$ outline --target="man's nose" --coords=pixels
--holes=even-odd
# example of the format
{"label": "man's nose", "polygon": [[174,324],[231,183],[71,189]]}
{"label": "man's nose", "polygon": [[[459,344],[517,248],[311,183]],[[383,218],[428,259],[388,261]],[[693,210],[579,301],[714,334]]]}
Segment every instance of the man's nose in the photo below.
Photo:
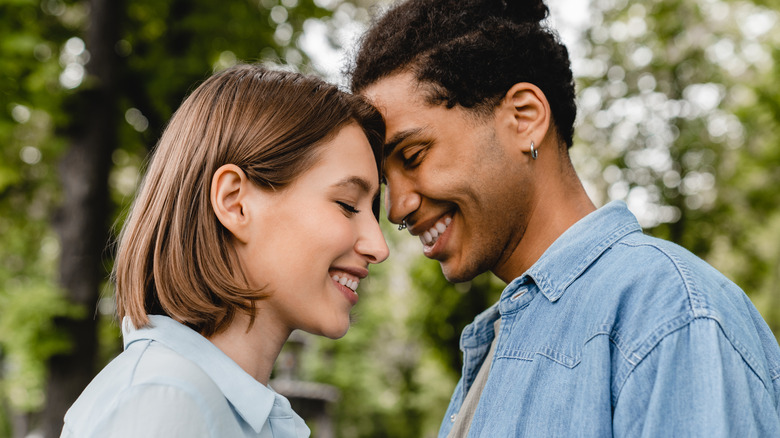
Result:
{"label": "man's nose", "polygon": [[402,224],[405,218],[420,207],[421,197],[411,180],[400,175],[392,175],[388,174],[386,177],[387,181],[385,193],[385,204],[388,219],[393,223],[398,224]]}

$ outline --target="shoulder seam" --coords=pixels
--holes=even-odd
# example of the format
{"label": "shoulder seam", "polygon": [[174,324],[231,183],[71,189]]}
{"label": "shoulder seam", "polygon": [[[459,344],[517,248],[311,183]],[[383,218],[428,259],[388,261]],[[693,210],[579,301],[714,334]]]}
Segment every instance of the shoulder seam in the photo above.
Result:
{"label": "shoulder seam", "polygon": [[[703,317],[711,317],[710,313],[704,312],[706,309],[704,298],[698,292],[687,265],[681,260],[673,254],[658,245],[651,242],[646,242],[632,243],[621,240],[618,244],[634,247],[650,247],[666,257],[677,272],[687,295],[689,308],[694,318]],[[642,236],[651,237],[644,235]]]}
{"label": "shoulder seam", "polygon": [[125,384],[122,390],[126,389],[132,386],[136,376],[136,372],[139,365],[141,361],[143,356],[150,345],[152,340],[144,340],[143,350],[138,354],[138,358],[133,366],[132,370],[129,375],[129,381],[125,383]]}
{"label": "shoulder seam", "polygon": [[[767,382],[755,368],[753,363],[754,359],[750,353],[741,348],[741,344],[732,339],[724,329],[720,321],[714,317],[707,315],[705,316],[693,317],[674,328],[659,336],[649,349],[640,356],[633,352],[633,355],[641,358],[635,363],[628,361],[631,365],[630,369],[621,382],[616,393],[613,398],[613,404],[616,404],[622,390],[625,384],[638,366],[649,356],[664,339],[673,333],[690,325],[693,321],[700,320],[708,320],[716,324],[720,332],[739,356],[743,363],[750,371],[762,384],[767,391],[774,391],[771,387],[771,382],[780,377],[780,367],[768,370],[770,373],[770,382]],[[676,320],[672,320],[663,325],[671,327],[670,323]]]}

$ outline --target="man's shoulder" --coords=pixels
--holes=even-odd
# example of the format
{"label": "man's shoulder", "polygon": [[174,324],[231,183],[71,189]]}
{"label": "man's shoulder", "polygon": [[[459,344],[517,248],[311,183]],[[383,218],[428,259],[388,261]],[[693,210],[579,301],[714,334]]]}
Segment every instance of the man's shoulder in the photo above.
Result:
{"label": "man's shoulder", "polygon": [[615,243],[578,281],[579,293],[590,297],[588,307],[605,322],[604,328],[618,345],[637,359],[643,357],[668,335],[687,326],[696,319],[707,319],[719,326],[721,334],[746,358],[766,355],[777,363],[780,351],[768,326],[743,290],[711,265],[677,244],[640,233],[632,233]]}
{"label": "man's shoulder", "polygon": [[594,264],[594,270],[613,279],[616,291],[629,291],[629,295],[620,299],[638,300],[659,299],[663,305],[649,307],[654,310],[677,312],[681,315],[687,315],[691,318],[708,317],[718,319],[730,317],[732,312],[744,313],[750,305],[750,301],[742,289],[705,261],[681,246],[672,242],[639,233],[631,233],[618,241],[598,260]]}

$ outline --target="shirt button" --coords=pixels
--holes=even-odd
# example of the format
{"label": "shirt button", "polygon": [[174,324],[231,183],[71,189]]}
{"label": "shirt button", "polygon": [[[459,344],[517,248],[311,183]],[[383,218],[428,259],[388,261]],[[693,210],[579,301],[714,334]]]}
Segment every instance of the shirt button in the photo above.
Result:
{"label": "shirt button", "polygon": [[527,291],[527,289],[522,289],[513,295],[510,299],[510,301],[515,301],[524,295]]}
{"label": "shirt button", "polygon": [[452,414],[450,418],[450,420],[453,424],[455,421],[457,416],[456,414]]}

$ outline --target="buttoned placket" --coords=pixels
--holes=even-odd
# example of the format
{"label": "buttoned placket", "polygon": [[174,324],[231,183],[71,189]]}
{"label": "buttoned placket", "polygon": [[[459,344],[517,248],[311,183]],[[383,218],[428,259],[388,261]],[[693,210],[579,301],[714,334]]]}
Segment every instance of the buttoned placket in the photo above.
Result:
{"label": "buttoned placket", "polygon": [[[502,320],[498,335],[499,337],[493,360],[498,357],[502,339],[507,339],[513,323],[519,315],[533,299],[539,290],[530,277],[524,276],[510,283],[502,293],[499,302],[485,313],[498,308],[498,317]],[[492,338],[481,342],[480,338],[486,338],[486,329],[478,330],[473,324],[464,331],[461,341],[461,347],[464,357],[463,375],[464,379],[464,386],[461,398],[462,403],[481,367],[492,342]],[[482,324],[489,322],[491,326],[495,319],[483,313],[480,320]],[[450,415],[449,422],[454,423],[457,419],[459,411]]]}

